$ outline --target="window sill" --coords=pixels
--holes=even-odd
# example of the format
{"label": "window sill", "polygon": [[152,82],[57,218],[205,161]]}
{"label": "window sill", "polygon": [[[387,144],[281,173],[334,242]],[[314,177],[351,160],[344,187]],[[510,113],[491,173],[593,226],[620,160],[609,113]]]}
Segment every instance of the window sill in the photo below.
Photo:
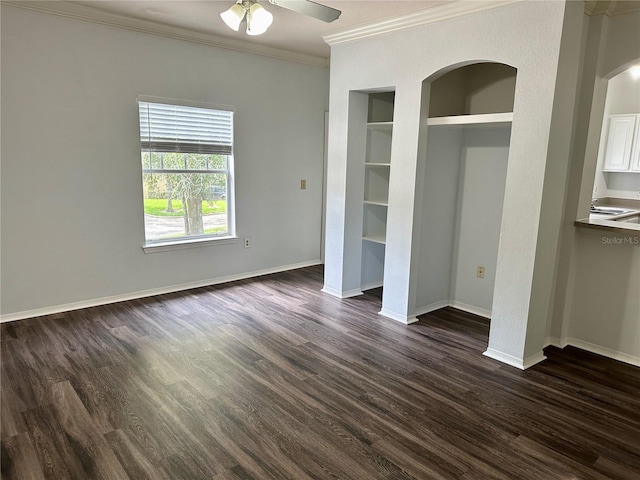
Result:
{"label": "window sill", "polygon": [[234,244],[238,242],[238,237],[234,236],[224,236],[226,237],[206,238],[202,238],[169,242],[145,244],[141,247],[145,253],[155,253],[174,250],[188,249],[192,248],[222,245],[230,244]]}

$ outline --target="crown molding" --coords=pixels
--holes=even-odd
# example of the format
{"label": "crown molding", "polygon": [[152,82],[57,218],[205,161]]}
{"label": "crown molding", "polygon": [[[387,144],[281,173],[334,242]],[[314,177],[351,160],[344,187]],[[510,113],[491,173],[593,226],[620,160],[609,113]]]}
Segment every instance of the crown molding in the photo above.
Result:
{"label": "crown molding", "polygon": [[524,0],[479,0],[475,1],[456,1],[413,13],[366,25],[323,37],[324,41],[331,46],[365,38],[402,30],[437,22],[456,17],[480,12],[520,2]]}
{"label": "crown molding", "polygon": [[596,15],[607,14],[607,11],[610,5],[610,1],[590,0],[585,0],[585,14],[592,16]]}
{"label": "crown molding", "polygon": [[603,0],[602,0],[585,0],[585,13],[590,16],[605,15],[611,17],[619,16],[635,12],[640,11],[640,2],[636,1]]}
{"label": "crown molding", "polygon": [[327,68],[329,64],[328,58],[308,55],[258,44],[249,43],[234,39],[154,22],[101,11],[94,8],[63,1],[21,1],[1,0],[1,6],[8,6],[74,19],[112,27],[205,45],[278,59],[308,65]]}

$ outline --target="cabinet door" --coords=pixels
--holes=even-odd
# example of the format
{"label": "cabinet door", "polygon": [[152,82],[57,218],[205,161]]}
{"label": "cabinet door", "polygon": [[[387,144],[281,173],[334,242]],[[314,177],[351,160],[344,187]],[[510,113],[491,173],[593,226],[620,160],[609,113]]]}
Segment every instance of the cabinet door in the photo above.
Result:
{"label": "cabinet door", "polygon": [[604,171],[628,171],[630,163],[632,147],[632,143],[636,119],[636,115],[615,115],[610,117],[609,127],[604,166]]}
{"label": "cabinet door", "polygon": [[630,170],[636,172],[640,172],[640,114],[636,116],[636,122],[632,153],[631,154],[631,159]]}

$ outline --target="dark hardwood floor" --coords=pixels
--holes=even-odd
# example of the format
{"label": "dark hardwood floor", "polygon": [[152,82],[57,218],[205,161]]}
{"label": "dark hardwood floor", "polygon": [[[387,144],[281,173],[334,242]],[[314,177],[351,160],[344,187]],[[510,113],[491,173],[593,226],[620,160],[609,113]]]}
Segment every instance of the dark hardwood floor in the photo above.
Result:
{"label": "dark hardwood floor", "polygon": [[314,267],[245,281],[16,322],[2,324],[1,456],[2,479],[350,479],[640,479],[640,369],[575,349],[546,349],[548,360],[524,372],[482,356],[488,337],[488,320],[448,308],[426,315],[409,327],[378,316],[380,291],[343,301],[321,293],[322,268]]}

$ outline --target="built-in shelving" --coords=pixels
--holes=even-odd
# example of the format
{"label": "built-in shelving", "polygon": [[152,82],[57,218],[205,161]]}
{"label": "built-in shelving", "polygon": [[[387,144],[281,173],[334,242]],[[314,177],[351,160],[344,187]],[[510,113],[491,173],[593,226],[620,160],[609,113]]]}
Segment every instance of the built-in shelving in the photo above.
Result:
{"label": "built-in shelving", "polygon": [[383,243],[386,236],[387,210],[386,204],[379,202],[369,202],[365,201],[363,209],[363,238],[369,240],[374,239],[379,243]]}
{"label": "built-in shelving", "polygon": [[366,140],[364,164],[364,186],[362,210],[362,256],[361,285],[363,289],[378,287],[382,285],[385,253],[390,171],[391,163],[391,149],[393,129],[394,99],[394,92],[373,92],[368,94],[368,106],[366,128]]}
{"label": "built-in shelving", "polygon": [[364,200],[363,203],[367,205],[374,205],[386,207],[389,204],[386,202],[380,202]]}
{"label": "built-in shelving", "polygon": [[365,168],[365,172],[364,179],[365,183],[364,188],[364,202],[367,202],[379,204],[386,204],[388,201],[390,168],[386,166],[384,167],[375,167]]}
{"label": "built-in shelving", "polygon": [[380,236],[363,236],[363,240],[366,241],[380,244],[384,245],[386,242],[386,237],[382,235],[378,235]]}
{"label": "built-in shelving", "polygon": [[389,131],[393,129],[393,122],[389,121],[386,121],[382,122],[368,122],[366,127],[370,130]]}
{"label": "built-in shelving", "polygon": [[513,112],[506,112],[502,113],[473,114],[465,115],[457,115],[438,117],[432,117],[428,119],[427,124],[430,126],[434,126],[438,125],[443,126],[449,125],[454,126],[497,126],[511,123],[513,119]]}

